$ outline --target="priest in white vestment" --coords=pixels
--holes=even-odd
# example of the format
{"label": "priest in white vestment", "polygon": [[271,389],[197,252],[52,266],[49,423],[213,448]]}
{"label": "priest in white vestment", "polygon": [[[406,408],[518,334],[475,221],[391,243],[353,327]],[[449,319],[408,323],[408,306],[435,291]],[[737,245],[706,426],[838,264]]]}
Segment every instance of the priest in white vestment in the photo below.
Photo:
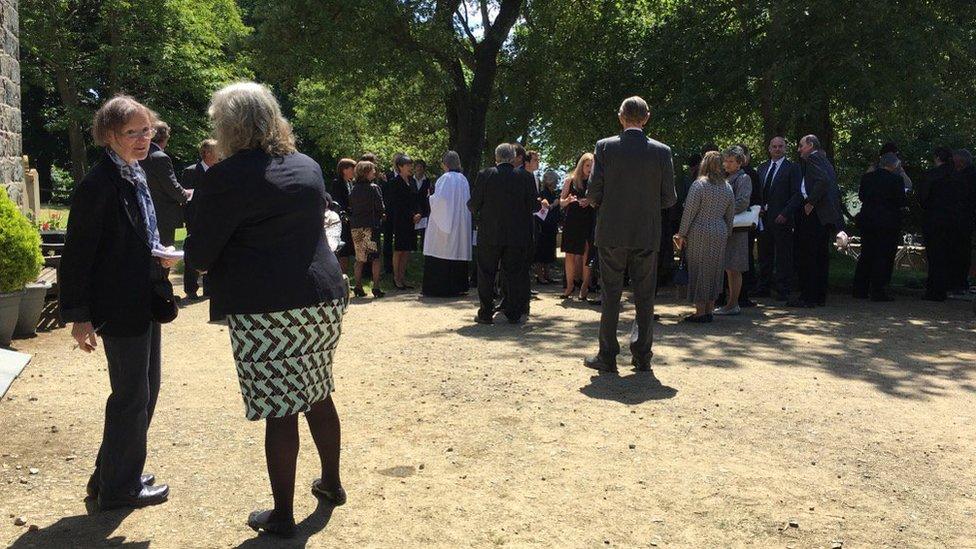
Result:
{"label": "priest in white vestment", "polygon": [[470,184],[461,171],[459,154],[449,150],[444,156],[442,162],[444,173],[435,183],[433,193],[429,196],[430,213],[423,246],[424,262],[423,295],[437,297],[452,297],[465,294],[469,289],[468,281],[469,263],[472,257],[472,219],[467,204],[470,197]]}

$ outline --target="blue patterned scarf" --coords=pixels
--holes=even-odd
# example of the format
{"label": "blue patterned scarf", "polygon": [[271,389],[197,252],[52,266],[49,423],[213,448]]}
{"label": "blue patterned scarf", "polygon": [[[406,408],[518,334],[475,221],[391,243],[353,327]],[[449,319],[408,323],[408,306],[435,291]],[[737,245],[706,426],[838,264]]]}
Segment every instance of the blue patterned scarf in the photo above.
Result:
{"label": "blue patterned scarf", "polygon": [[107,147],[107,154],[119,169],[122,177],[133,185],[135,189],[138,203],[142,215],[145,231],[152,250],[162,248],[159,235],[155,210],[149,189],[145,172],[138,162],[129,165],[113,150]]}

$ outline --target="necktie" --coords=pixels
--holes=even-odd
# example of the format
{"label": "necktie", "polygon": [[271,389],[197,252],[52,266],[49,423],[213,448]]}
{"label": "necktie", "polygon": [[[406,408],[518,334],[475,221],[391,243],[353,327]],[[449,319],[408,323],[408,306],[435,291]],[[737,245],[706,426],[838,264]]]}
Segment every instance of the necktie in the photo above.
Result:
{"label": "necktie", "polygon": [[768,169],[763,187],[763,199],[764,203],[768,203],[768,198],[769,190],[775,174],[778,164],[777,162],[773,162]]}

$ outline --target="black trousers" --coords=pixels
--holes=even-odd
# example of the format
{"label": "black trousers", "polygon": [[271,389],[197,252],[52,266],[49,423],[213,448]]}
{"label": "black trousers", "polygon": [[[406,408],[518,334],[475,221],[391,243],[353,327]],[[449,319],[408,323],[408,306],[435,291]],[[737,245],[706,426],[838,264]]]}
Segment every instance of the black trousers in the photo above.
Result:
{"label": "black trousers", "polygon": [[797,224],[798,239],[797,252],[797,262],[799,271],[800,299],[808,303],[821,304],[825,302],[827,293],[829,269],[829,248],[831,233],[829,226],[822,225],[815,211],[808,215],[801,211]]}
{"label": "black trousers", "polygon": [[945,299],[950,286],[953,228],[951,224],[938,221],[928,221],[924,226],[924,232],[925,246],[928,265],[928,274],[926,286],[926,295],[932,298]]}
{"label": "black trousers", "polygon": [[382,249],[384,266],[383,264],[384,271],[388,274],[393,273],[394,234],[394,228],[392,222],[385,220],[383,226],[383,245]]}
{"label": "black trousers", "polygon": [[854,295],[865,297],[879,297],[884,296],[893,272],[894,262],[898,247],[899,229],[866,226],[861,228],[861,251],[854,274]]}
{"label": "black trousers", "polygon": [[500,281],[503,286],[504,302],[503,312],[509,320],[515,321],[528,312],[530,296],[529,273],[531,262],[531,246],[510,246],[478,244],[476,257],[478,269],[478,291],[480,303],[478,315],[483,318],[492,318],[494,311],[495,285],[500,269],[501,273]]}
{"label": "black trousers", "polygon": [[175,235],[177,228],[175,225],[157,224],[157,229],[160,236],[160,244],[164,246],[175,246]]}
{"label": "black trousers", "polygon": [[142,489],[140,480],[147,456],[147,434],[160,390],[160,324],[152,323],[144,335],[129,337],[102,336],[102,341],[108,363],[108,372],[112,391],[106,403],[103,438],[99,451],[93,476],[97,481],[102,495],[111,499]]}
{"label": "black trousers", "polygon": [[764,289],[772,289],[787,297],[792,289],[792,283],[794,272],[793,260],[794,240],[793,228],[787,225],[765,225],[765,230],[759,233],[758,243],[759,259],[759,276],[758,287]]}
{"label": "black trousers", "polygon": [[950,290],[960,290],[967,291],[969,286],[968,281],[972,255],[972,243],[973,231],[972,224],[959,224],[952,234],[953,238],[949,255],[949,275],[948,285]]}
{"label": "black trousers", "polygon": [[608,363],[613,364],[620,350],[617,334],[619,320],[620,304],[623,289],[624,273],[628,273],[635,299],[638,336],[636,340],[631,342],[630,349],[635,361],[649,361],[652,355],[654,301],[657,282],[658,252],[650,250],[602,247],[599,252],[602,294],[603,300],[599,339],[599,356]]}
{"label": "black trousers", "polygon": [[207,275],[202,275],[194,269],[185,268],[184,275],[184,290],[187,295],[196,295],[200,289],[202,278],[203,295],[209,295],[207,280]]}

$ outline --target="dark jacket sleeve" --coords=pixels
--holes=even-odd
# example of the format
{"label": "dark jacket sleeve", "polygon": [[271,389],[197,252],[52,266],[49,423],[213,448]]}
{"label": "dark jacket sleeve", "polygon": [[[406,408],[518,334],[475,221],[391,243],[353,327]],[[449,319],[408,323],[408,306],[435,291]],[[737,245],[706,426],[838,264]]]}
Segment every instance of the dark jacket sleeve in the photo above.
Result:
{"label": "dark jacket sleeve", "polygon": [[97,182],[87,178],[79,184],[74,194],[67,227],[66,241],[59,268],[59,297],[61,318],[65,322],[86,322],[91,321],[90,301],[91,297],[92,272],[97,250],[102,237],[106,208],[110,206],[112,186],[104,182]]}
{"label": "dark jacket sleeve", "polygon": [[587,188],[586,197],[593,207],[598,207],[602,203],[605,181],[604,154],[604,149],[598,141],[594,151],[594,159],[593,166]]}
{"label": "dark jacket sleeve", "polygon": [[677,201],[677,196],[674,181],[674,175],[673,156],[670,148],[664,147],[662,154],[662,164],[661,169],[662,173],[661,194],[661,208],[666,209],[675,205]]}
{"label": "dark jacket sleeve", "polygon": [[204,177],[205,183],[202,188],[194,192],[194,209],[189,221],[188,235],[184,244],[186,266],[201,271],[208,271],[219,257],[225,246],[243,218],[246,205],[245,194],[241,188],[242,183],[229,176],[216,177],[215,171],[211,168]]}
{"label": "dark jacket sleeve", "polygon": [[828,177],[828,173],[821,158],[816,158],[812,157],[808,165],[805,181],[807,196],[806,203],[816,206],[830,191],[831,186]]}
{"label": "dark jacket sleeve", "polygon": [[164,182],[160,185],[160,190],[173,200],[181,205],[185,205],[187,201],[184,188],[177,181],[172,161],[168,155],[161,151],[154,152],[151,162],[142,163],[143,168],[146,170],[148,179]]}
{"label": "dark jacket sleeve", "polygon": [[484,204],[486,181],[489,171],[487,170],[483,170],[477,176],[468,204],[470,210],[476,223],[479,219],[481,210]]}
{"label": "dark jacket sleeve", "polygon": [[790,184],[790,197],[782,213],[786,217],[788,218],[797,214],[803,206],[804,202],[804,198],[800,189],[803,176],[800,164],[798,163],[791,163],[789,178]]}
{"label": "dark jacket sleeve", "polygon": [[373,192],[374,208],[376,212],[377,219],[381,221],[386,213],[386,209],[381,189],[375,183],[372,187]]}

